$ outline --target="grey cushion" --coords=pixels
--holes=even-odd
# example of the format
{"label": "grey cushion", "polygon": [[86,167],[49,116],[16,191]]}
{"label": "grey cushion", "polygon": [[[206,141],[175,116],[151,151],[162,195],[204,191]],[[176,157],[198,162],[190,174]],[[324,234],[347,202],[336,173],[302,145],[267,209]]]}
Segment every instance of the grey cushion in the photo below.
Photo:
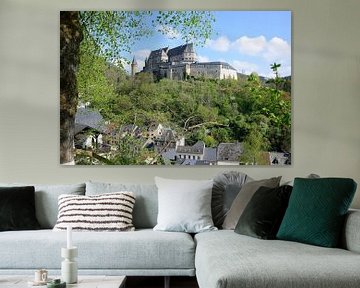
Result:
{"label": "grey cushion", "polygon": [[[38,220],[41,227],[45,229],[53,228],[56,224],[58,213],[58,198],[61,194],[84,195],[85,193],[85,183],[79,184],[73,184],[53,185],[49,185],[25,184],[27,186],[35,186],[35,202],[36,216]],[[0,183],[0,186],[24,186],[24,184],[16,183],[15,184],[7,183]]]}
{"label": "grey cushion", "polygon": [[245,235],[257,238],[266,239],[275,239],[279,228],[288,205],[289,198],[292,190],[292,186],[285,185],[275,188],[260,187],[253,196],[242,213],[234,231],[239,234]]}
{"label": "grey cushion", "polygon": [[214,183],[212,191],[212,204],[211,202],[213,222],[216,227],[221,228],[225,218],[233,202],[240,190],[243,184],[253,180],[253,179],[244,173],[236,171],[227,171],[219,174],[214,178]]}
{"label": "grey cushion", "polygon": [[358,287],[360,280],[359,266],[360,260],[360,254],[341,249],[319,247],[300,243],[276,240],[263,240],[237,234],[230,230],[221,230],[208,233],[203,233],[195,235],[196,249],[195,265],[197,278],[200,288],[262,288],[266,287],[287,288],[349,288]]}
{"label": "grey cushion", "polygon": [[134,193],[136,200],[133,212],[133,223],[136,229],[145,228],[152,228],[156,225],[157,221],[158,205],[158,197],[157,188],[155,184],[140,184],[118,183],[89,182],[88,182],[86,184],[86,195],[96,195],[105,193],[125,191],[129,191]]}
{"label": "grey cushion", "polygon": [[358,210],[352,209],[354,210],[349,210],[345,220],[342,238],[342,245],[344,248],[354,252],[360,253],[360,210]]}
{"label": "grey cushion", "polygon": [[234,230],[239,219],[244,210],[254,194],[261,186],[265,187],[274,188],[278,187],[281,179],[281,175],[280,177],[275,177],[267,179],[260,180],[254,181],[249,182],[243,185],[240,191],[234,200],[229,211],[228,212],[224,220],[223,227],[225,229],[230,229]]}
{"label": "grey cushion", "polygon": [[[129,232],[72,232],[73,245],[78,247],[78,253],[77,262],[80,270],[103,269],[145,269],[149,270],[156,269],[194,269],[194,261],[195,245],[191,236],[185,233],[152,231],[151,229]],[[0,269],[39,269],[39,267],[49,269],[60,269],[62,259],[60,253],[62,247],[66,247],[66,232],[57,232],[50,230],[38,230],[34,231],[1,232],[0,240]]]}
{"label": "grey cushion", "polygon": [[159,211],[157,219],[157,224],[153,230],[195,233],[216,230],[213,223],[211,213],[211,203],[213,180],[190,180],[168,179],[159,177],[155,177],[155,181],[158,188],[158,193]]}

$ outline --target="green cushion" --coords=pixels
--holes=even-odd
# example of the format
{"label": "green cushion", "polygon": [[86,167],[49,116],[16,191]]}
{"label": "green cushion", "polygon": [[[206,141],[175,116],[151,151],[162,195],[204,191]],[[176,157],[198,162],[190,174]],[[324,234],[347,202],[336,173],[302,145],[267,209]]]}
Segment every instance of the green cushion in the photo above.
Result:
{"label": "green cushion", "polygon": [[340,236],[345,216],[353,198],[356,190],[356,182],[348,178],[321,178],[315,179],[295,178],[293,190],[289,202],[289,204],[277,235],[277,239],[284,240],[295,241],[325,247],[338,247]]}

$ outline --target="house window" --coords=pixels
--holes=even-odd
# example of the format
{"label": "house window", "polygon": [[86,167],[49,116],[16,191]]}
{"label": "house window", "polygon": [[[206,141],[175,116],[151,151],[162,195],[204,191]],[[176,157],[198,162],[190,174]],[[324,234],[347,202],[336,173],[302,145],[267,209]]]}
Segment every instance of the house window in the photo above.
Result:
{"label": "house window", "polygon": [[200,160],[200,156],[197,156],[197,159]]}

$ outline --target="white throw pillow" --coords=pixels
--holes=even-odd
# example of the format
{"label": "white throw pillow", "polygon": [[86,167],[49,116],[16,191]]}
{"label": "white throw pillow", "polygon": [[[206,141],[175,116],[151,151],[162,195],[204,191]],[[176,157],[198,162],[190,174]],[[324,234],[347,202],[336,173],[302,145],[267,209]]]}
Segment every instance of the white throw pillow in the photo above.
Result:
{"label": "white throw pillow", "polygon": [[134,227],[132,221],[132,213],[135,202],[135,197],[133,192],[123,192],[107,193],[98,195],[86,196],[70,195],[64,194],[59,196],[58,204],[59,208],[58,219],[54,229],[56,231],[66,230],[68,225],[72,226],[73,231],[133,231]]}
{"label": "white throw pillow", "polygon": [[183,232],[194,233],[217,230],[213,222],[211,212],[211,204],[213,180],[203,180],[199,181],[195,180],[184,180],[166,179],[158,177],[155,177],[155,182],[158,189],[158,211],[157,224],[154,228],[154,230]]}

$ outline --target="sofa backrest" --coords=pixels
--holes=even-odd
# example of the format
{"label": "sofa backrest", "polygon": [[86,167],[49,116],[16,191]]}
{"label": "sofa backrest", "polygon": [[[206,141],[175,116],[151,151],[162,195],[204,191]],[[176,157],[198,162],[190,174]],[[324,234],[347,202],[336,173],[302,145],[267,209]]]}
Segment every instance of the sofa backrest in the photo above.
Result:
{"label": "sofa backrest", "polygon": [[136,197],[135,205],[133,212],[133,223],[136,229],[143,228],[153,228],[157,224],[158,204],[158,195],[157,188],[155,184],[141,184],[119,183],[88,182],[86,184],[86,195],[96,195],[105,193],[125,191],[130,191],[134,193]]}
{"label": "sofa backrest", "polygon": [[35,186],[35,202],[36,216],[41,228],[46,229],[52,229],[55,225],[57,220],[58,212],[58,197],[62,194],[85,195],[85,183],[77,184],[46,185],[31,184],[13,183],[0,183],[0,186],[4,187],[27,186]]}

